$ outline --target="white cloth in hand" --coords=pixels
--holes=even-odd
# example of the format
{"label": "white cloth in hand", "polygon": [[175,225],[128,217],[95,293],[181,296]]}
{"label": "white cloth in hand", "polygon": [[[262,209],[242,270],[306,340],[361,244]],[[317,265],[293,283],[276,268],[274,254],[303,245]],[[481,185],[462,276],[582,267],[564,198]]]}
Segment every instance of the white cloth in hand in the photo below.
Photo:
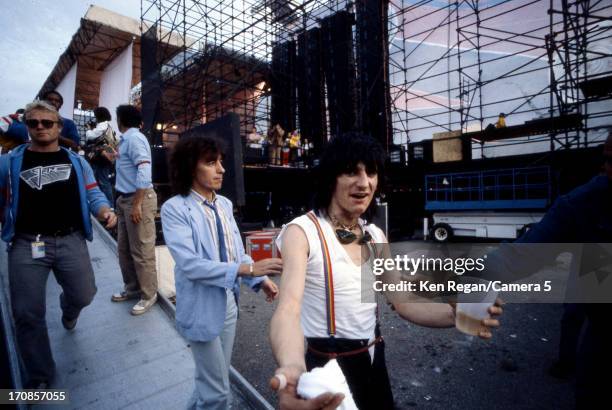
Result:
{"label": "white cloth in hand", "polygon": [[358,409],[352,397],[348,384],[344,375],[336,360],[332,359],[323,367],[314,368],[312,371],[302,374],[299,379],[297,389],[298,394],[305,399],[311,399],[327,392],[335,393],[341,393],[345,396],[341,404],[337,409],[344,410],[358,410]]}

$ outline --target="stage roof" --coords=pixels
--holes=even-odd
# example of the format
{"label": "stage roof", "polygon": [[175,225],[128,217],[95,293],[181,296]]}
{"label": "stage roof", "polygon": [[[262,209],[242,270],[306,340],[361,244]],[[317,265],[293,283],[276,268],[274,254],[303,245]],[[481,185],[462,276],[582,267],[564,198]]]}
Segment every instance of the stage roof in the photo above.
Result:
{"label": "stage roof", "polygon": [[[75,101],[82,101],[82,109],[94,109],[98,103],[101,75],[105,68],[133,42],[133,48],[132,87],[140,82],[141,65],[140,48],[140,21],[97,6],[92,5],[81,20],[80,27],[73,36],[67,48],[59,58],[55,66],[38,93],[39,96],[50,90],[56,89],[73,65],[77,62],[77,72],[75,96]],[[176,35],[162,35],[164,43],[164,58],[169,58],[181,50],[184,44],[183,39]]]}

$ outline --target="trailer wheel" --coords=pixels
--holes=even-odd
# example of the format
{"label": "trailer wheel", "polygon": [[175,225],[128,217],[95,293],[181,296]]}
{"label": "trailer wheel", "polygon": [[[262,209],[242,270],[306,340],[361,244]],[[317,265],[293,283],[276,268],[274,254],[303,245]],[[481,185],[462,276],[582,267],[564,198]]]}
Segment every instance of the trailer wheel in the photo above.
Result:
{"label": "trailer wheel", "polygon": [[451,227],[447,224],[443,223],[438,223],[440,224],[435,224],[432,228],[432,236],[435,241],[441,243],[449,241],[453,235],[453,231]]}

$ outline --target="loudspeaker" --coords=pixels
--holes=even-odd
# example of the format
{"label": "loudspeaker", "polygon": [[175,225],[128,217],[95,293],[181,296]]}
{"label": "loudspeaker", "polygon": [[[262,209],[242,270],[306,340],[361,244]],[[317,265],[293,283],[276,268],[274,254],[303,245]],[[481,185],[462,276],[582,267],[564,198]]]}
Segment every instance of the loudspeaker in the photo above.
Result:
{"label": "loudspeaker", "polygon": [[360,97],[359,102],[359,118],[361,131],[379,140],[387,153],[392,143],[391,112],[391,100],[389,90],[389,78],[388,65],[389,57],[387,28],[388,24],[388,1],[362,0],[355,3],[356,15],[356,46]]}
{"label": "loudspeaker", "polygon": [[321,23],[321,36],[322,40],[323,66],[327,91],[329,123],[330,135],[334,136],[355,130],[357,118],[356,107],[357,103],[356,70],[352,39],[352,33],[353,15],[346,11],[340,11],[323,19]]}
{"label": "loudspeaker", "polygon": [[141,82],[142,86],[141,91],[141,110],[143,123],[142,132],[148,137],[150,142],[155,145],[161,145],[161,141],[162,137],[161,132],[155,132],[155,123],[159,115],[159,111],[161,102],[161,76],[157,56],[158,50],[157,25],[155,24],[141,36]]}
{"label": "loudspeaker", "polygon": [[303,139],[307,139],[314,144],[313,150],[315,155],[320,153],[327,142],[327,136],[324,91],[324,76],[322,68],[322,48],[320,32],[320,28],[314,28],[299,34],[298,39],[297,72],[298,104],[298,115],[301,135]]}
{"label": "loudspeaker", "polygon": [[153,183],[158,184],[164,184],[169,183],[167,148],[155,146],[151,146],[152,165],[152,179]]}
{"label": "loudspeaker", "polygon": [[388,203],[379,203],[377,207],[376,212],[371,221],[373,223],[382,230],[387,238],[389,237],[389,224]]}
{"label": "loudspeaker", "polygon": [[295,76],[296,62],[296,42],[292,40],[273,45],[272,52],[271,72],[270,79],[272,92],[271,101],[271,125],[280,124],[283,129],[289,132],[293,131],[296,127],[296,80]]}
{"label": "loudspeaker", "polygon": [[228,197],[236,206],[245,206],[245,198],[242,147],[240,135],[240,120],[238,115],[234,113],[229,113],[224,116],[189,130],[181,134],[180,139],[187,136],[206,137],[213,138],[219,142],[222,148],[224,155],[223,163],[225,170],[223,185],[218,194]]}

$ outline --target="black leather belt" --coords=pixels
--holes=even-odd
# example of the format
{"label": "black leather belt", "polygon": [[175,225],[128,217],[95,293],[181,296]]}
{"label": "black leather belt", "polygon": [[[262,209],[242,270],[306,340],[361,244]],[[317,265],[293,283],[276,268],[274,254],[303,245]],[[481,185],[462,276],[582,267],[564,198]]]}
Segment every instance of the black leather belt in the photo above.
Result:
{"label": "black leather belt", "polygon": [[52,232],[38,232],[34,233],[24,232],[19,232],[19,234],[22,234],[36,236],[40,235],[42,237],[48,236],[55,237],[59,237],[66,236],[72,234],[76,232],[80,232],[83,231],[79,228],[70,227],[68,228],[62,228]]}
{"label": "black leather belt", "polygon": [[122,197],[127,198],[131,197],[135,194],[134,192],[130,193],[124,193],[117,191],[117,197]]}

